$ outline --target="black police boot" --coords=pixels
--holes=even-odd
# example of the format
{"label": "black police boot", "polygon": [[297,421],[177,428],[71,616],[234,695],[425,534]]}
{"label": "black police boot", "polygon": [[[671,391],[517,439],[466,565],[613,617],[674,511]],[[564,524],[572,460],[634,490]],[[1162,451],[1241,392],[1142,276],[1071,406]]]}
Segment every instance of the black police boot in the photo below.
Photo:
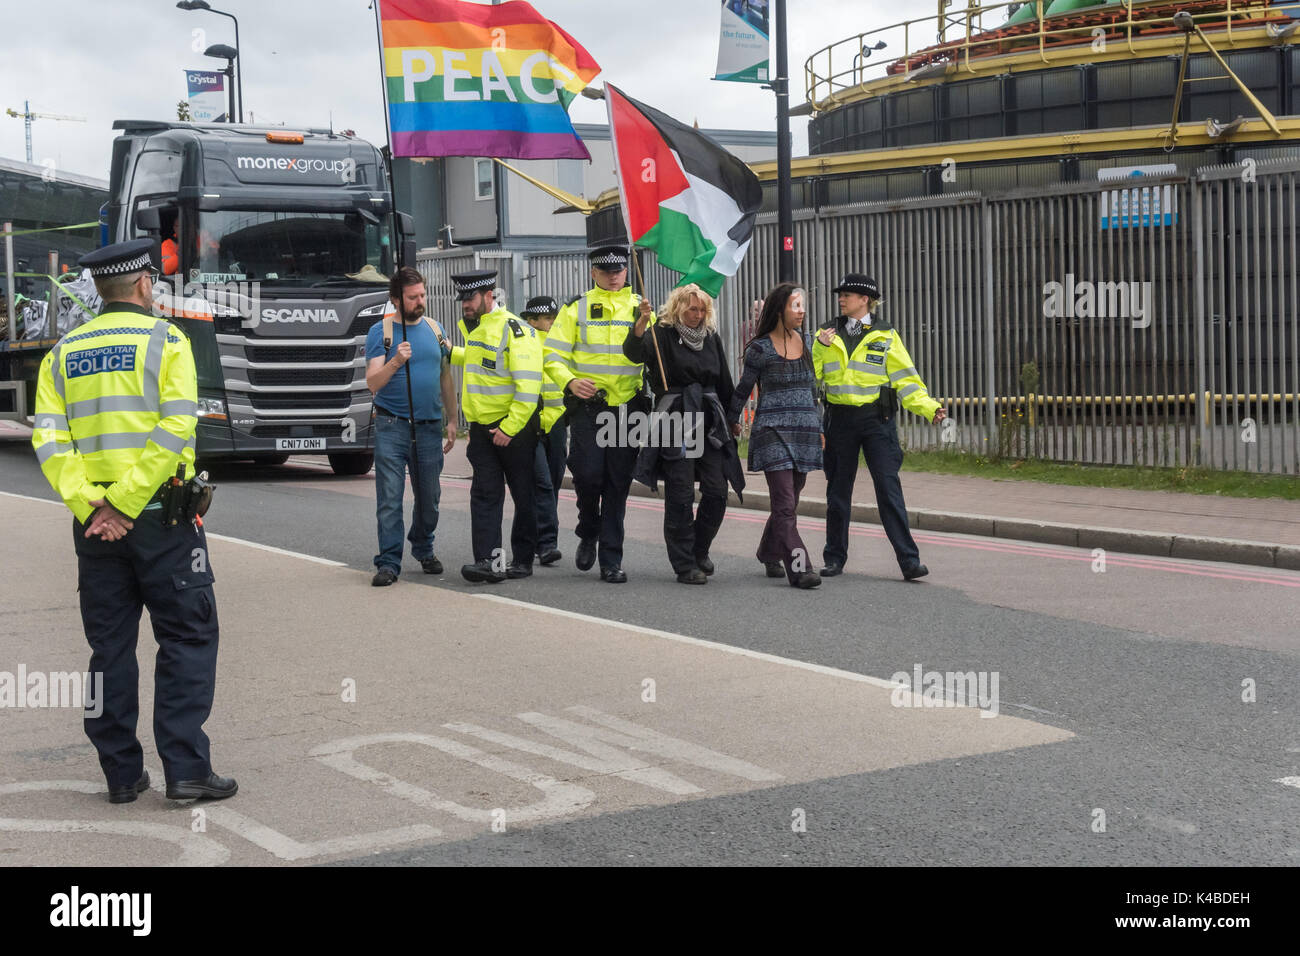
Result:
{"label": "black police boot", "polygon": [[588,570],[594,565],[597,555],[597,538],[581,540],[575,558],[575,564],[578,569],[584,571]]}
{"label": "black police boot", "polygon": [[237,782],[232,778],[221,777],[213,772],[203,779],[182,781],[166,784],[166,798],[175,800],[192,799],[223,799],[234,795],[238,789]]}
{"label": "black police boot", "polygon": [[507,575],[494,569],[491,560],[484,559],[472,564],[463,565],[461,569],[462,578],[472,583],[499,583],[506,580]]}
{"label": "black police boot", "polygon": [[137,795],[147,789],[150,784],[150,778],[147,770],[145,770],[135,784],[121,787],[109,788],[109,803],[123,803],[132,802],[137,799]]}

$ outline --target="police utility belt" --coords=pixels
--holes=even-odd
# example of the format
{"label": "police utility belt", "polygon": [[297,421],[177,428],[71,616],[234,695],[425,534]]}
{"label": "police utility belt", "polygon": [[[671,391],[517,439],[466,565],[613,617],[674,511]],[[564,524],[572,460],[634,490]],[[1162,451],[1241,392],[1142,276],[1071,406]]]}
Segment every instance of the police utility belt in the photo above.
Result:
{"label": "police utility belt", "polygon": [[169,479],[155,495],[155,499],[161,502],[162,524],[166,527],[174,527],[183,522],[191,523],[205,515],[209,509],[216,486],[208,480],[208,473],[204,470],[188,481],[184,480],[185,464],[181,463],[178,467],[176,475]]}

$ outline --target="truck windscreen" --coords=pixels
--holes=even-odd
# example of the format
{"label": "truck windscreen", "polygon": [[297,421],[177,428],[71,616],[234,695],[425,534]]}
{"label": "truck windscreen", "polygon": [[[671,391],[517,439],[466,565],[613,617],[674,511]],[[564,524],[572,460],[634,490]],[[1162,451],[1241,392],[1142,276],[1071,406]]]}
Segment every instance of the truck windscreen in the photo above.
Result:
{"label": "truck windscreen", "polygon": [[259,281],[265,284],[299,288],[330,285],[386,283],[394,267],[394,252],[387,222],[357,213],[315,213],[251,210],[223,210],[201,213],[199,221],[197,278],[201,282]]}

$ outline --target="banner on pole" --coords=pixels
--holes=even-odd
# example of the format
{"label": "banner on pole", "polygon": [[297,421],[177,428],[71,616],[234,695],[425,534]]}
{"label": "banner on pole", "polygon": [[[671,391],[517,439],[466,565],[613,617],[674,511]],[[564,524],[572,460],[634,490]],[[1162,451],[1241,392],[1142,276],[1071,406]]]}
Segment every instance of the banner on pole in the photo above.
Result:
{"label": "banner on pole", "polygon": [[191,117],[193,122],[202,123],[228,122],[227,112],[228,102],[224,85],[225,75],[219,72],[195,70],[185,70],[186,76]]}
{"label": "banner on pole", "polygon": [[719,51],[716,80],[758,83],[768,83],[770,50],[769,0],[724,0],[722,7]]}

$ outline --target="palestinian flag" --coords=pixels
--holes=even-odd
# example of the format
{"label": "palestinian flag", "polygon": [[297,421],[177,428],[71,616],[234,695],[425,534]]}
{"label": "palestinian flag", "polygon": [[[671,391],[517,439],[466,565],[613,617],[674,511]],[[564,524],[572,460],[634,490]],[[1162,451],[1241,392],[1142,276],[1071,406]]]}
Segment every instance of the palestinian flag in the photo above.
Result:
{"label": "palestinian flag", "polygon": [[623,211],[631,240],[637,245],[655,250],[660,264],[684,274],[679,284],[695,283],[716,298],[726,277],[735,275],[751,241],[756,217],[762,201],[761,185],[749,166],[697,130],[627,96],[607,83],[605,89]]}

